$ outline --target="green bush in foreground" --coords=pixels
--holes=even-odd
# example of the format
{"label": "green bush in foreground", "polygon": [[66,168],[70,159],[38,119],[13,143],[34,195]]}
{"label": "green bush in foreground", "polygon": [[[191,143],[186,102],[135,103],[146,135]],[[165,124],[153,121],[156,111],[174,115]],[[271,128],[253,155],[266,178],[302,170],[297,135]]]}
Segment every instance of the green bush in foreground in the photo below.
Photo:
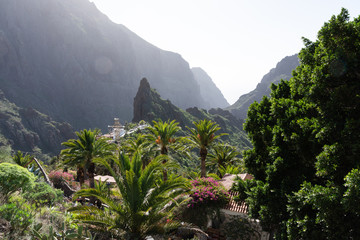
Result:
{"label": "green bush in foreground", "polygon": [[24,198],[30,202],[30,203],[35,204],[38,206],[48,205],[52,206],[51,205],[57,202],[60,202],[63,198],[63,194],[62,190],[52,188],[51,186],[44,182],[35,182],[34,186],[32,190],[33,191],[29,191],[24,194]]}
{"label": "green bush in foreground", "polygon": [[33,215],[27,211],[20,209],[16,204],[12,203],[11,204],[7,204],[0,206],[0,217],[10,222],[11,226],[11,230],[9,234],[12,235],[16,234],[17,235],[23,235],[30,225],[32,224],[33,220]]}
{"label": "green bush in foreground", "polygon": [[26,169],[16,164],[4,163],[0,163],[0,193],[3,199],[0,199],[6,202],[11,194],[17,191],[22,191],[31,189],[34,184],[35,176]]}

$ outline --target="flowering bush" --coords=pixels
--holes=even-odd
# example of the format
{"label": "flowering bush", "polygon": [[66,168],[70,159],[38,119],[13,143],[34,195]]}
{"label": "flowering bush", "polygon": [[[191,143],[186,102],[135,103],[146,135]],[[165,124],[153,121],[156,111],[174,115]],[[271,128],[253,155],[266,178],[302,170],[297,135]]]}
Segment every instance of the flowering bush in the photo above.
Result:
{"label": "flowering bush", "polygon": [[58,171],[51,171],[48,176],[49,178],[54,184],[55,185],[61,184],[61,182],[65,180],[65,181],[69,183],[75,180],[72,174],[66,172]]}
{"label": "flowering bush", "polygon": [[225,188],[219,183],[211,177],[206,178],[200,178],[196,180],[191,181],[192,187],[192,192],[190,195],[190,200],[187,206],[189,208],[194,208],[202,206],[209,207],[221,207],[225,205],[229,200],[229,195]]}

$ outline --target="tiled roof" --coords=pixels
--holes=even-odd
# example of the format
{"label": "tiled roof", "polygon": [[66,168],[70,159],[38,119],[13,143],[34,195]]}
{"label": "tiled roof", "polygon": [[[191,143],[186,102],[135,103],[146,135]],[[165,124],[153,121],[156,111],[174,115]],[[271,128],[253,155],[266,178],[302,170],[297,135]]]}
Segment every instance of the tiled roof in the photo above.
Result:
{"label": "tiled roof", "polygon": [[228,191],[230,195],[230,200],[228,204],[223,208],[226,210],[232,211],[234,212],[247,214],[248,212],[248,207],[245,202],[239,202],[241,203],[236,202],[233,198],[239,194],[231,191],[230,190],[236,177],[240,177],[242,180],[246,180],[253,179],[253,176],[249,174],[245,173],[246,174],[241,174],[235,175],[227,174],[220,180],[219,181]]}
{"label": "tiled roof", "polygon": [[248,207],[245,202],[236,203],[233,197],[238,195],[239,194],[230,191],[229,193],[230,197],[230,201],[229,202],[223,209],[235,212],[247,214],[248,212]]}

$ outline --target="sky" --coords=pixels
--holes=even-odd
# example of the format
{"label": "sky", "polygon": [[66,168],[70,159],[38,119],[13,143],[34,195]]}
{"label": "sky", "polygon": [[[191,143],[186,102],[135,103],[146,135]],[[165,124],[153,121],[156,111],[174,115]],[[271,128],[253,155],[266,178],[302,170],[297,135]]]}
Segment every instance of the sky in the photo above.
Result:
{"label": "sky", "polygon": [[150,43],[162,49],[178,53],[193,67],[200,67],[207,72],[229,103],[233,104],[240,96],[253,90],[265,74],[269,72],[283,58],[299,52],[303,46],[302,36],[315,42],[318,30],[333,16],[340,13],[342,7],[348,9],[351,19],[360,15],[360,0],[231,0],[89,0],[95,3],[98,9],[109,17],[113,22],[122,24]]}

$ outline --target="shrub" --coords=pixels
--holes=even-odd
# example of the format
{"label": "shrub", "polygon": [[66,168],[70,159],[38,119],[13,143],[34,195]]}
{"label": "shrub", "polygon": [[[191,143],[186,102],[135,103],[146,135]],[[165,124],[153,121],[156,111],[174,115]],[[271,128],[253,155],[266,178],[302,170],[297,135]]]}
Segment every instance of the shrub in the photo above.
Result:
{"label": "shrub", "polygon": [[189,202],[187,206],[189,208],[195,208],[203,206],[210,207],[216,207],[220,208],[226,204],[229,200],[229,195],[226,190],[222,185],[212,178],[208,177],[209,178],[200,178],[196,180],[191,181],[192,187],[192,191],[190,195],[191,200]]}
{"label": "shrub", "polygon": [[25,234],[24,233],[32,223],[33,221],[33,215],[27,211],[20,209],[16,204],[13,203],[9,204],[5,204],[1,206],[0,207],[0,217],[10,222],[11,226],[11,229],[10,234],[13,236],[15,232],[16,232],[21,235]]}
{"label": "shrub", "polygon": [[31,192],[30,191],[24,194],[24,198],[26,199],[33,204],[36,204],[37,206],[50,205],[55,204],[53,203],[60,202],[63,198],[63,194],[62,190],[52,188],[51,186],[44,182],[36,182]]}
{"label": "shrub", "polygon": [[0,166],[0,195],[2,195],[5,201],[7,201],[10,195],[15,192],[18,191],[31,189],[33,185],[35,180],[35,176],[26,169],[16,164],[5,163],[1,163]]}
{"label": "shrub", "polygon": [[185,207],[183,207],[178,210],[180,214],[183,221],[195,224],[200,227],[206,227],[208,219],[210,218],[215,220],[220,218],[220,210],[229,200],[229,195],[226,190],[222,185],[212,178],[208,177],[209,178],[201,178],[191,181],[192,189],[190,195],[190,199]]}
{"label": "shrub", "polygon": [[51,181],[52,181],[54,185],[59,185],[64,181],[69,182],[67,183],[74,181],[74,178],[72,174],[66,172],[58,171],[51,171],[48,176]]}

